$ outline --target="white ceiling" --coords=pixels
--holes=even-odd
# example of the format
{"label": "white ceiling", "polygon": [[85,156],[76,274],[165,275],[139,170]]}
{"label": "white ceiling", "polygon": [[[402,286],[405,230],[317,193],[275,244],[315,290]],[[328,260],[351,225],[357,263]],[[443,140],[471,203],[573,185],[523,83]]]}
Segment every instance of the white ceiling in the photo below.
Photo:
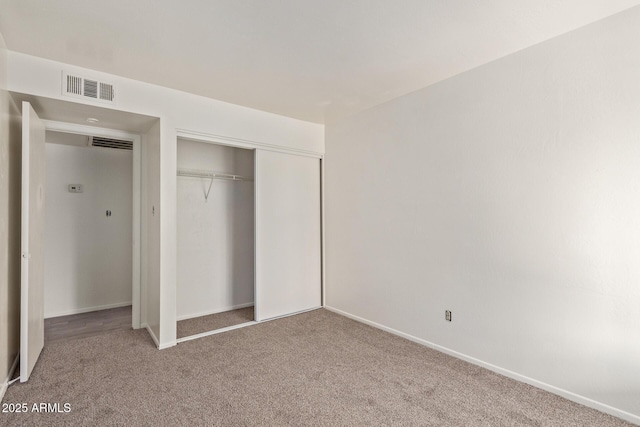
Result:
{"label": "white ceiling", "polygon": [[638,0],[250,0],[0,0],[0,29],[8,49],[165,86],[312,122],[325,123],[405,94],[639,4]]}

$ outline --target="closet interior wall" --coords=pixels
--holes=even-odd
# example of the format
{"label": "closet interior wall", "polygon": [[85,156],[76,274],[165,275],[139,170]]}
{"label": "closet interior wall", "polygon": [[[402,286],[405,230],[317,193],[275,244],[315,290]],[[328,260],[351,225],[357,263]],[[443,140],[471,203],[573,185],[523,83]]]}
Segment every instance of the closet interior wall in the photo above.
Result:
{"label": "closet interior wall", "polygon": [[254,298],[254,151],[201,142],[178,139],[177,152],[177,171],[189,171],[218,172],[244,176],[247,180],[239,181],[177,175],[177,321],[253,306]]}

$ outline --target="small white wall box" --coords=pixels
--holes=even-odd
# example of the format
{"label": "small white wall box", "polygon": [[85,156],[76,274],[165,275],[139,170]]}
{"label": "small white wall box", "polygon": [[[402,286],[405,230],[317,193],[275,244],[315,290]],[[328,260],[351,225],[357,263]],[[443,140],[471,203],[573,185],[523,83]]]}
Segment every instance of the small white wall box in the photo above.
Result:
{"label": "small white wall box", "polygon": [[83,185],[81,184],[69,184],[68,187],[68,192],[73,193],[82,193],[83,191]]}

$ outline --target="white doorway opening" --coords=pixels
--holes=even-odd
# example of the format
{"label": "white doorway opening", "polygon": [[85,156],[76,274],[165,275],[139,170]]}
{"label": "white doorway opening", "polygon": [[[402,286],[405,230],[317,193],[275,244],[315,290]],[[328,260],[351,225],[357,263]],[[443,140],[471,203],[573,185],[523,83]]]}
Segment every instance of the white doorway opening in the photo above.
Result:
{"label": "white doorway opening", "polygon": [[[52,259],[45,262],[45,271],[50,273],[45,281],[45,296],[50,291],[50,296],[45,304],[45,318],[99,310],[132,304],[131,324],[134,329],[141,328],[141,260],[140,245],[141,167],[141,135],[118,130],[45,120],[47,135],[47,157],[61,170],[47,172],[50,179],[47,206],[54,208],[45,214],[47,224],[45,245]],[[130,142],[130,150],[90,146],[91,137]],[[74,170],[90,182],[76,182],[68,170]],[[57,298],[47,280],[59,293]],[[61,252],[54,251],[59,243]],[[75,216],[76,223],[68,216]]]}

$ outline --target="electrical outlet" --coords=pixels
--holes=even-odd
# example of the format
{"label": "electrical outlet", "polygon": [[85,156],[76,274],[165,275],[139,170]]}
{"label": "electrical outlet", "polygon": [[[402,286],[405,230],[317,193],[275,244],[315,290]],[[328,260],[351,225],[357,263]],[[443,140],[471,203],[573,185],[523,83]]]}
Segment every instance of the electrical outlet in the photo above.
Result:
{"label": "electrical outlet", "polygon": [[451,321],[452,319],[452,312],[448,310],[446,310],[445,313],[445,320],[447,321]]}

